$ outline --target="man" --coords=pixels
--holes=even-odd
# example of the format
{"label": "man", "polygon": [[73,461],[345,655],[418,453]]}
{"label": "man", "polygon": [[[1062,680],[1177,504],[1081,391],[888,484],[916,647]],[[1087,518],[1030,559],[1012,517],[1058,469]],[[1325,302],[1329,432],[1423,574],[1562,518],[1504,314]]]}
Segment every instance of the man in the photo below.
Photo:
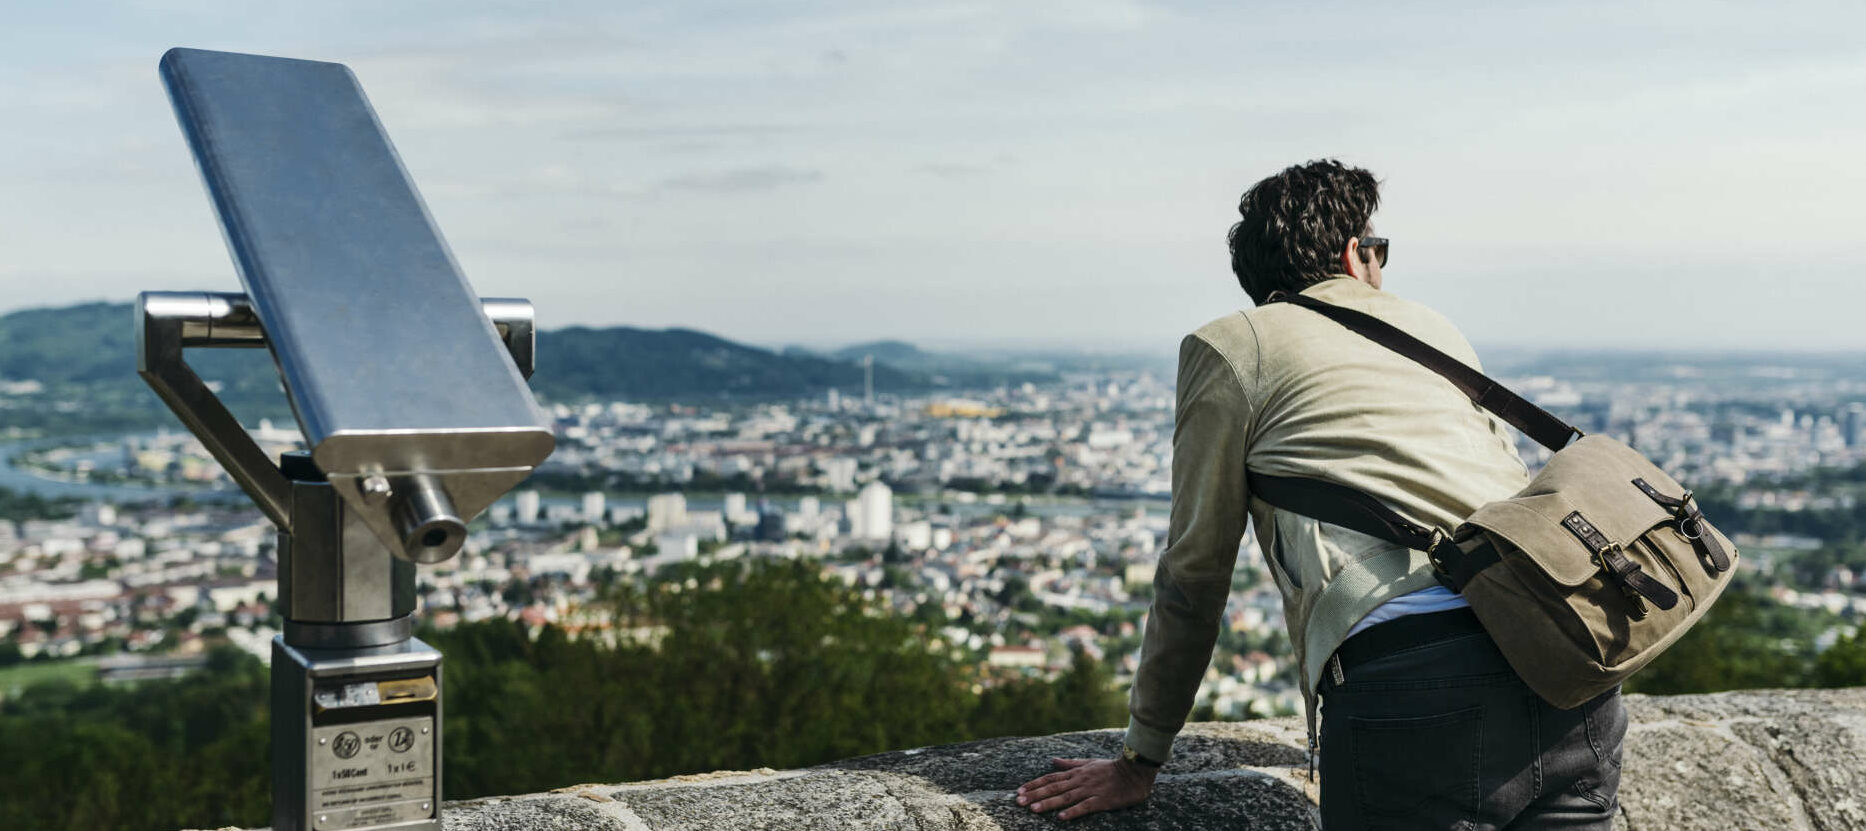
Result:
{"label": "man", "polygon": [[1328,480],[1371,494],[1416,522],[1449,531],[1478,506],[1521,490],[1528,478],[1506,426],[1434,373],[1310,310],[1270,300],[1275,292],[1300,293],[1377,317],[1476,367],[1477,357],[1453,325],[1429,309],[1381,291],[1388,241],[1370,236],[1379,185],[1371,173],[1326,159],[1291,167],[1245,192],[1230,237],[1233,271],[1257,307],[1215,320],[1183,340],[1179,361],[1170,531],[1158,568],[1122,759],[1054,759],[1059,770],[1020,787],[1018,804],[1069,819],[1146,800],[1185,720],[1210,659],[1247,516],[1281,595],[1314,745],[1320,708],[1321,818],[1326,831],[1371,828],[1468,829],[1607,829],[1614,813],[1625,715],[1616,689],[1574,710],[1557,710],[1532,693],[1509,667],[1461,597],[1437,583],[1425,554],[1271,506],[1248,491],[1247,473]]}

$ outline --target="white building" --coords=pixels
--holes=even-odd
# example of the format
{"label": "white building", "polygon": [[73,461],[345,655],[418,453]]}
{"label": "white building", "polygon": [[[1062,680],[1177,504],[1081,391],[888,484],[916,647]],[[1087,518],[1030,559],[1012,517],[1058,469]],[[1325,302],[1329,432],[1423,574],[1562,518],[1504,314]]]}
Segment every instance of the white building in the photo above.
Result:
{"label": "white building", "polygon": [[892,490],[885,484],[878,481],[869,484],[862,489],[856,500],[850,500],[847,506],[851,527],[851,535],[856,539],[879,540],[889,540],[893,533],[893,517]]}
{"label": "white building", "polygon": [[541,494],[535,490],[519,491],[515,496],[516,509],[518,520],[521,524],[533,524],[539,520],[541,505]]}
{"label": "white building", "polygon": [[666,529],[688,524],[686,499],[682,493],[669,493],[651,496],[647,502],[647,531],[658,532]]}
{"label": "white building", "polygon": [[933,530],[930,522],[923,520],[903,524],[899,526],[897,536],[903,548],[912,551],[923,551],[932,546]]}
{"label": "white building", "polygon": [[582,498],[582,516],[585,522],[598,523],[602,522],[605,516],[605,508],[606,504],[605,495],[599,491],[592,491],[584,494]]}
{"label": "white building", "polygon": [[748,509],[746,494],[740,493],[729,493],[724,496],[722,507],[722,513],[726,522],[736,526],[755,526],[758,521],[758,514]]}
{"label": "white building", "polygon": [[697,556],[699,539],[697,534],[689,532],[656,535],[655,540],[655,546],[660,557],[667,557],[672,556],[690,559]]}
{"label": "white building", "polygon": [[855,475],[857,471],[857,462],[854,458],[842,457],[836,457],[823,462],[827,485],[830,490],[836,492],[850,492],[855,490]]}

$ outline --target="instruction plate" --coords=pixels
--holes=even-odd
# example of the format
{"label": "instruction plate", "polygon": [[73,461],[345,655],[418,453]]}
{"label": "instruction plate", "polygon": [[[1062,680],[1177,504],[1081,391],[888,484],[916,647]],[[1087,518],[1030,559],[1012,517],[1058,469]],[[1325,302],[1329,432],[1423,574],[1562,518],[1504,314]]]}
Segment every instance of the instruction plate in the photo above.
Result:
{"label": "instruction plate", "polygon": [[344,831],[430,817],[434,814],[433,741],[434,719],[430,716],[315,727],[312,734],[312,755],[309,808],[314,827],[322,831]]}

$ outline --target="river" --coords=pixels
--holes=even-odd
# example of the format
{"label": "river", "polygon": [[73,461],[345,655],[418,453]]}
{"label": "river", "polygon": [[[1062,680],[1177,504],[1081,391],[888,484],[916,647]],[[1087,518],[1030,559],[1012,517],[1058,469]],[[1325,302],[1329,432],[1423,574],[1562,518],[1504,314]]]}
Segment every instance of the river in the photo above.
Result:
{"label": "river", "polygon": [[[0,444],[0,487],[55,498],[74,497],[90,501],[125,503],[161,501],[183,496],[206,502],[245,502],[244,494],[233,487],[211,488],[151,484],[146,485],[94,483],[54,479],[14,465],[15,458],[22,453],[48,446],[112,440],[116,437],[66,438]],[[1047,517],[1103,515],[1132,512],[1137,506],[1151,513],[1165,513],[1166,500],[1142,498],[1036,498],[1027,503],[1027,513]],[[929,513],[945,504],[956,517],[976,517],[1010,513],[1018,500],[1009,497],[1003,504],[989,504],[983,497],[973,502],[910,496],[902,501]],[[609,494],[606,500],[607,506],[646,509],[646,496]],[[689,497],[689,510],[720,510],[724,499],[719,495],[694,496]],[[787,495],[768,499],[779,510],[795,512],[800,497]],[[550,495],[540,501],[547,505],[579,505],[579,498],[572,495]],[[838,506],[843,497],[825,496],[818,497],[823,507]],[[756,495],[748,494],[749,507],[755,507]]]}

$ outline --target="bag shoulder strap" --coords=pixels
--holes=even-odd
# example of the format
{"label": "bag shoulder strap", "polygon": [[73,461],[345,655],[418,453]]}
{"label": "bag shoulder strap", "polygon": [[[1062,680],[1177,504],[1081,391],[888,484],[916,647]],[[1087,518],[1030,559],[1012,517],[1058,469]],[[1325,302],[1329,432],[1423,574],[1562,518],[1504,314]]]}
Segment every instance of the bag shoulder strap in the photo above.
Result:
{"label": "bag shoulder strap", "polygon": [[[1260,498],[1279,508],[1427,553],[1439,582],[1460,593],[1472,576],[1498,561],[1494,550],[1481,548],[1479,556],[1468,555],[1443,532],[1414,523],[1374,497],[1349,486],[1318,479],[1272,476],[1247,470],[1248,488]],[[1421,365],[1446,379],[1476,404],[1494,414],[1549,450],[1557,452],[1583,433],[1457,359],[1378,318],[1303,295],[1277,291],[1267,302],[1285,302],[1307,308]]]}
{"label": "bag shoulder strap", "polygon": [[1478,405],[1496,415],[1551,451],[1560,450],[1583,433],[1473,368],[1379,318],[1300,294],[1276,292],[1267,301],[1288,303],[1312,310],[1442,376]]}

